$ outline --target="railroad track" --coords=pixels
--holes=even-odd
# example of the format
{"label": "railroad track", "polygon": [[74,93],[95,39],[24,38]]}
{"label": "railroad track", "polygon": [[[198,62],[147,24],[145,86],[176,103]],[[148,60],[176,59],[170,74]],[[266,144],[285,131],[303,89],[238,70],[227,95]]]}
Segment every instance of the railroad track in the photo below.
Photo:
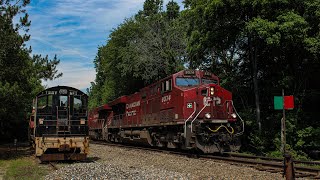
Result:
{"label": "railroad track", "polygon": [[42,162],[39,158],[35,157],[36,160],[39,164],[48,165],[50,169],[54,170],[58,170],[59,169],[56,164],[58,163],[50,162],[51,161],[47,162]]}
{"label": "railroad track", "polygon": [[[231,156],[229,157],[223,157],[208,155],[198,155],[201,157],[199,158],[210,159],[225,161],[235,164],[245,164],[256,169],[264,171],[279,173],[283,172],[284,167],[283,164],[283,160],[279,161],[279,158],[275,161],[271,159],[268,158],[264,159],[260,159],[259,155],[255,158],[253,157],[247,158],[245,155],[240,157]],[[295,178],[307,177],[320,179],[320,169],[316,168],[308,167],[294,164],[295,174]],[[313,162],[309,162],[309,164],[313,164]]]}
{"label": "railroad track", "polygon": [[57,168],[56,164],[52,163],[54,162],[50,162],[48,163],[50,167],[54,170],[58,170],[58,166]]}
{"label": "railroad track", "polygon": [[[276,158],[260,156],[249,155],[245,154],[235,153],[223,153],[234,157],[244,157],[250,159],[256,159],[267,160],[274,161],[283,162],[283,159],[281,158]],[[320,167],[320,162],[318,161],[305,161],[297,160],[293,160],[295,164],[300,164],[309,165],[313,166],[311,165],[319,165]]]}
{"label": "railroad track", "polygon": [[[195,158],[206,159],[206,160],[210,159],[237,165],[245,165],[259,170],[264,171],[275,173],[283,173],[284,169],[283,163],[283,159],[258,156],[247,155],[235,153],[224,153],[228,156],[210,155],[198,154],[182,151],[175,151],[164,149],[146,147],[120,144],[110,143],[103,141],[90,141],[94,144],[106,145],[110,146],[123,147],[129,149],[136,149],[152,151],[172,154],[190,157]],[[310,177],[308,178],[320,179],[320,168],[308,167],[314,165],[320,165],[320,162],[312,161],[304,161],[294,160],[295,177],[297,178]],[[306,164],[308,166],[302,166]]]}

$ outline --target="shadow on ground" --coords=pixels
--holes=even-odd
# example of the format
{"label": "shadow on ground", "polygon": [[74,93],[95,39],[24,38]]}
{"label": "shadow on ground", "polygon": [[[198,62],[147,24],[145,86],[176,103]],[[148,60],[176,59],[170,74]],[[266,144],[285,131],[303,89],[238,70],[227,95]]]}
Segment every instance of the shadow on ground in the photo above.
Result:
{"label": "shadow on ground", "polygon": [[97,157],[89,157],[84,161],[89,163],[97,161],[101,158]]}
{"label": "shadow on ground", "polygon": [[30,145],[29,147],[29,143],[20,143],[15,146],[14,144],[4,144],[0,145],[0,160],[8,160],[15,159],[23,157],[27,157],[33,155],[34,150],[33,149]]}

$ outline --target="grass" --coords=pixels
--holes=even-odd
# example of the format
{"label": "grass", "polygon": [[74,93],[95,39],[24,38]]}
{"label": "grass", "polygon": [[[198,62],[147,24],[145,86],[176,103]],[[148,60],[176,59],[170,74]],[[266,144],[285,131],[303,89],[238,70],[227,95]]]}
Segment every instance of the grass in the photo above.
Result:
{"label": "grass", "polygon": [[22,157],[24,158],[20,158],[11,160],[0,160],[0,165],[1,167],[5,167],[5,173],[3,179],[6,180],[19,180],[34,180],[43,179],[43,178],[47,173],[48,175],[49,170],[46,166],[40,165],[35,161],[33,157]]}
{"label": "grass", "polygon": [[34,150],[27,146],[22,146],[17,148],[13,148],[10,146],[1,145],[3,146],[0,146],[0,179],[7,180],[37,180],[41,179],[50,172],[50,168],[48,165],[40,164],[39,163],[35,157],[33,156]]}

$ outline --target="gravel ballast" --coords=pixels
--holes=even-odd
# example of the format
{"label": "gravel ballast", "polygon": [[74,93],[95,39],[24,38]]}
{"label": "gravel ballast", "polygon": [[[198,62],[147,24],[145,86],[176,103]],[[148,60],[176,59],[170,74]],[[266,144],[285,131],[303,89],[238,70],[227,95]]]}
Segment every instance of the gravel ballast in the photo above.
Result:
{"label": "gravel ballast", "polygon": [[96,161],[88,163],[76,163],[64,166],[46,176],[45,179],[62,179],[60,180],[69,179],[121,179],[238,179],[236,180],[242,179],[246,180],[251,179],[257,180],[258,179],[268,179],[272,180],[277,179],[284,179],[280,173],[272,173],[261,171],[248,167],[236,165],[231,165],[227,163],[218,162],[211,160],[196,159],[187,157],[157,152],[117,147],[104,145],[90,144],[90,152],[89,159],[97,159]]}

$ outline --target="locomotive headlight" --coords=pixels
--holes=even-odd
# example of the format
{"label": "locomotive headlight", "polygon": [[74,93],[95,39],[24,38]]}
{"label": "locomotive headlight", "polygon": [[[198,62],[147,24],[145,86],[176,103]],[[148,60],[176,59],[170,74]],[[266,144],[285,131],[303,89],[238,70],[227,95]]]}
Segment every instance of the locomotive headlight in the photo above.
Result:
{"label": "locomotive headlight", "polygon": [[83,119],[80,119],[80,124],[83,125],[85,124],[85,119],[81,118]]}
{"label": "locomotive headlight", "polygon": [[39,118],[39,124],[43,124],[44,118]]}
{"label": "locomotive headlight", "polygon": [[205,116],[208,120],[209,119],[211,118],[211,114],[210,113],[206,113]]}
{"label": "locomotive headlight", "polygon": [[232,113],[231,116],[232,118],[236,118],[238,116],[234,113]]}
{"label": "locomotive headlight", "polygon": [[211,87],[210,90],[210,95],[214,95],[214,87]]}

